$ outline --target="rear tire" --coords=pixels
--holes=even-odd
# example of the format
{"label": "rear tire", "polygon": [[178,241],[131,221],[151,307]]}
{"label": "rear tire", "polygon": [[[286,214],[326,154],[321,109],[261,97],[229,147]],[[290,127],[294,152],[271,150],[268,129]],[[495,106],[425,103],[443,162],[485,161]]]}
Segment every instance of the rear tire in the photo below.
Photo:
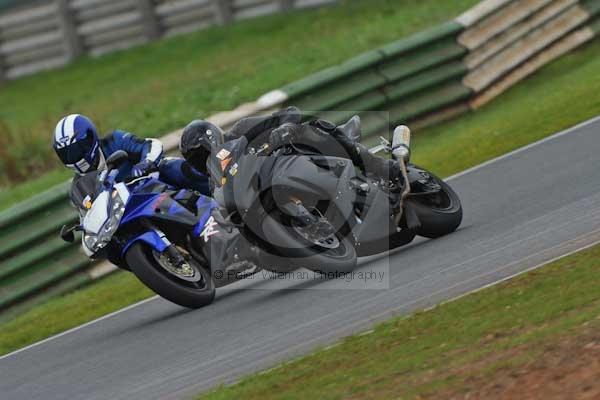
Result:
{"label": "rear tire", "polygon": [[193,259],[188,261],[201,273],[204,284],[202,288],[196,287],[189,283],[178,278],[168,272],[159,265],[157,265],[151,254],[151,249],[146,245],[142,243],[136,243],[126,253],[126,261],[131,270],[139,280],[156,293],[167,300],[184,307],[195,309],[203,307],[212,303],[215,296],[215,285],[210,273],[197,262]]}
{"label": "rear tire", "polygon": [[418,216],[421,223],[421,227],[415,230],[415,234],[428,238],[437,238],[451,233],[457,230],[462,221],[463,215],[462,205],[459,198],[455,191],[445,182],[432,174],[430,174],[433,180],[442,187],[440,194],[444,197],[440,202],[440,205],[435,205],[428,196],[422,199],[415,197],[411,198],[408,202]]}

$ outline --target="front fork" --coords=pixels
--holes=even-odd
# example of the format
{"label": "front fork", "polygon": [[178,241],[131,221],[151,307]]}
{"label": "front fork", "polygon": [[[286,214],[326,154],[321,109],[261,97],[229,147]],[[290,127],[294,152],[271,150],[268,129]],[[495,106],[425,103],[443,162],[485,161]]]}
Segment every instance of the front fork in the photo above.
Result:
{"label": "front fork", "polygon": [[122,255],[124,256],[128,249],[134,244],[141,241],[159,253],[165,253],[174,264],[175,265],[181,265],[185,263],[185,259],[177,249],[176,246],[171,243],[164,233],[150,222],[146,220],[142,220],[142,225],[146,230],[145,232],[137,236],[129,241],[123,250]]}

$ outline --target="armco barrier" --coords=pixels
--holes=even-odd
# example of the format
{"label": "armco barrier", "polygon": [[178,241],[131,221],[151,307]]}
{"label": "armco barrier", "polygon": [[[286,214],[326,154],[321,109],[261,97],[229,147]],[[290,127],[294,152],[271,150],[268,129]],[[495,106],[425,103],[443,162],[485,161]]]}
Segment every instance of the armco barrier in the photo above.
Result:
{"label": "armco barrier", "polygon": [[[469,90],[461,85],[460,81],[467,71],[460,59],[467,53],[466,49],[456,43],[456,37],[464,28],[456,22],[450,22],[407,39],[387,45],[285,87],[281,89],[288,97],[285,104],[293,104],[308,110],[389,110],[393,121],[407,120],[423,113],[429,108],[437,106],[428,99],[435,99],[439,103],[450,103],[470,95]],[[427,97],[423,98],[420,93],[427,93]]]}
{"label": "armco barrier", "polygon": [[[365,142],[373,142],[378,134],[387,131],[389,123],[410,123],[414,128],[433,124],[480,107],[544,65],[597,36],[600,32],[600,0],[485,0],[453,21],[371,51],[266,94],[256,101],[242,105],[234,110],[211,116],[210,121],[227,128],[240,118],[272,111],[288,105],[296,105],[308,111],[332,110],[367,111],[378,110],[388,112],[391,121],[377,113],[364,113]],[[0,214],[0,309],[29,304],[76,287],[113,270],[105,264],[91,267],[76,245],[61,244],[58,234],[61,225],[75,218],[66,198],[67,185],[64,184]],[[174,132],[163,138],[166,149],[173,150],[177,148],[180,132]],[[340,119],[351,116],[341,113]]]}
{"label": "armco barrier", "polygon": [[69,281],[82,283],[80,272],[89,267],[89,262],[80,250],[78,245],[72,245],[62,242],[58,234],[61,225],[75,221],[76,217],[66,197],[68,184],[62,184],[0,214],[0,310],[6,309],[27,300],[31,300],[32,294],[41,295],[48,289],[61,285],[65,289],[71,289],[72,285],[65,283]]}

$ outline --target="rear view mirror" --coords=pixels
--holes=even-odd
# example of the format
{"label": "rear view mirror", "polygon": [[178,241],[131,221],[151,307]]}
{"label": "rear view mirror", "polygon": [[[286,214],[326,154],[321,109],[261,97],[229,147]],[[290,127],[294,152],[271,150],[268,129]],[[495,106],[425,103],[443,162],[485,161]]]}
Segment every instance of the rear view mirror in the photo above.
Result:
{"label": "rear view mirror", "polygon": [[60,235],[62,240],[69,243],[73,243],[75,241],[75,237],[74,232],[77,228],[77,226],[68,227],[67,225],[63,225],[61,229]]}
{"label": "rear view mirror", "polygon": [[118,150],[109,156],[107,160],[106,159],[107,168],[110,170],[120,166],[122,164],[128,160],[128,153],[122,150]]}

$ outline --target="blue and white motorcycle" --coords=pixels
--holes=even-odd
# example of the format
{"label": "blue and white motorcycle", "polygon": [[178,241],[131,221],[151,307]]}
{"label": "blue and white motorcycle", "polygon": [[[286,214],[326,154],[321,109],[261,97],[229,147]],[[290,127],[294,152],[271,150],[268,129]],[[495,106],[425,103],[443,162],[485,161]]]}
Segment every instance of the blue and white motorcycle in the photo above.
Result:
{"label": "blue and white motorcycle", "polygon": [[115,179],[119,170],[114,169],[128,158],[126,152],[116,152],[107,161],[107,169],[87,174],[73,190],[78,191],[87,210],[81,219],[81,224],[70,227],[63,227],[60,237],[69,242],[75,241],[74,231],[82,231],[82,242],[84,251],[91,259],[107,259],[120,268],[133,272],[145,285],[165,299],[188,308],[199,308],[212,303],[215,295],[215,287],[224,286],[259,270],[252,260],[252,248],[233,226],[222,217],[217,203],[210,198],[189,190],[178,190],[158,180],[155,173],[129,182],[116,183]]}

